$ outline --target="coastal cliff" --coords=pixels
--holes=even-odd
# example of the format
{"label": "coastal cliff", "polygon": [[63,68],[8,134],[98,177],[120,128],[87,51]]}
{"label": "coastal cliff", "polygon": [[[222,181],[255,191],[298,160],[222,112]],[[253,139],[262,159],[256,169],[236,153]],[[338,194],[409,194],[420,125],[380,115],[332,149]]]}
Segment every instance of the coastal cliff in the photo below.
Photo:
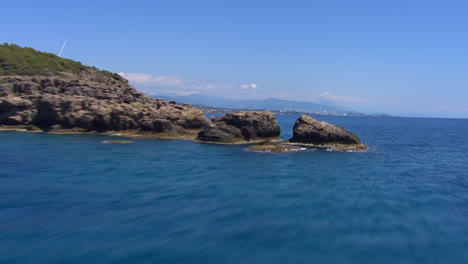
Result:
{"label": "coastal cliff", "polygon": [[202,127],[210,123],[204,116],[202,111],[187,104],[180,106],[173,102],[167,102],[161,99],[154,99],[139,92],[119,75],[85,66],[80,63],[58,57],[52,54],[40,52],[29,48],[21,48],[15,45],[0,45],[0,128],[7,129],[13,129],[36,130],[59,133],[76,132],[124,132],[129,135],[150,135],[160,137],[172,137],[193,138]]}
{"label": "coastal cliff", "polygon": [[172,102],[167,102],[161,99],[153,99],[139,92],[124,80],[118,80],[105,76],[96,75],[91,73],[68,74],[64,73],[62,75],[46,76],[5,76],[0,78],[0,126],[22,128],[30,130],[88,132],[131,131],[135,133],[154,132],[173,136],[187,134],[189,130],[201,128],[209,123],[200,110],[187,105],[180,106]]}

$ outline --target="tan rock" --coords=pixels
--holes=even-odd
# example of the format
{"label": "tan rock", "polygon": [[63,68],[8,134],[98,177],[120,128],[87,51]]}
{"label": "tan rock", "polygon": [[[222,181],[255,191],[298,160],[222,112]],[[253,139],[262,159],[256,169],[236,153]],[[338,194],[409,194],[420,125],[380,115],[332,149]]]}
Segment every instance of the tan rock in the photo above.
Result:
{"label": "tan rock", "polygon": [[[117,80],[107,76],[82,72],[78,74],[64,73],[60,76],[3,76],[0,86],[0,125],[9,126],[31,126],[38,127],[45,131],[52,130],[54,125],[59,125],[61,130],[74,131],[95,131],[99,132],[132,130],[144,133],[167,133],[171,136],[180,136],[184,134],[185,130],[198,130],[211,122],[203,116],[202,110],[193,108],[188,105],[180,106],[174,103],[168,103],[161,99],[154,99],[139,92],[133,87],[129,85],[127,80]],[[156,120],[166,128],[171,127],[171,129],[161,129],[161,125],[155,127]]]}

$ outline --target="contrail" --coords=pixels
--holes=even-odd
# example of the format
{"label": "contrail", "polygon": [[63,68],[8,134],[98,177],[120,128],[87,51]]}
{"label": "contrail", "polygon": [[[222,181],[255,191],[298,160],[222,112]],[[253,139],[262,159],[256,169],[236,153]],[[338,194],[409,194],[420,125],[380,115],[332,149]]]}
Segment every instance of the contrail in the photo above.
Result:
{"label": "contrail", "polygon": [[65,40],[58,55],[60,58],[61,56],[61,55],[65,46],[67,41]]}

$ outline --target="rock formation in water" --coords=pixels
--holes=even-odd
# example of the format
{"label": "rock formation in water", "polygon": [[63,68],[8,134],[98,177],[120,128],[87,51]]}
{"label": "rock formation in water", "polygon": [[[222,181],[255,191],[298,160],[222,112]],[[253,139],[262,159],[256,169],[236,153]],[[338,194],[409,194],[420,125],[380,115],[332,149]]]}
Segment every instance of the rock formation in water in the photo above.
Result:
{"label": "rock formation in water", "polygon": [[136,133],[143,133],[147,132],[164,134],[168,136],[182,136],[192,129],[199,129],[208,124],[209,120],[205,118],[201,110],[193,108],[189,105],[179,106],[172,102],[167,102],[161,99],[154,99],[144,95],[128,84],[126,80],[119,80],[112,77],[83,72],[79,74],[64,73],[60,75],[46,76],[0,76],[0,125],[19,128],[36,129],[47,131],[101,132],[114,131],[132,131]]}
{"label": "rock formation in water", "polygon": [[[2,44],[0,48],[0,129],[14,129],[47,131],[56,133],[83,132],[118,132],[127,136],[142,135],[169,138],[181,138],[194,139],[200,142],[229,144],[248,143],[256,143],[266,140],[279,142],[280,129],[274,114],[269,111],[262,112],[250,111],[235,113],[229,113],[212,122],[205,118],[201,110],[186,104],[180,106],[173,101],[167,102],[161,99],[154,99],[139,92],[118,74],[83,65],[79,62],[61,58],[53,54],[40,52],[30,48],[23,48],[13,44]],[[336,150],[361,150],[366,148],[356,135],[341,128],[303,115],[295,122],[294,135],[289,141],[293,144],[306,144],[318,147],[332,147]],[[282,151],[296,149],[285,145],[267,143],[253,149],[260,151]]]}
{"label": "rock formation in water", "polygon": [[293,137],[288,142],[295,143],[306,144],[319,147],[329,147],[338,150],[350,151],[367,149],[367,146],[363,145],[358,137],[354,133],[347,131],[343,128],[328,123],[323,121],[319,121],[309,116],[302,115],[295,123],[293,131]]}
{"label": "rock formation in water", "polygon": [[226,115],[219,117],[216,121],[209,125],[202,128],[198,135],[196,140],[201,142],[222,143],[240,143],[257,142],[266,139],[277,139],[280,134],[280,129],[275,116],[272,112],[268,111],[261,112],[253,111],[242,111],[244,112],[232,113],[227,113]]}

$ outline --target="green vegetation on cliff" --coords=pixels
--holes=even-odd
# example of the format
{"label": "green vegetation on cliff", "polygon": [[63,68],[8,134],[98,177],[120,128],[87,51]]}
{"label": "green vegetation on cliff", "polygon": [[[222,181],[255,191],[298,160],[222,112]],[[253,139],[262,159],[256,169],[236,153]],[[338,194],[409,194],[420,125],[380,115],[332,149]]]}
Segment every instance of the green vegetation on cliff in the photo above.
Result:
{"label": "green vegetation on cliff", "polygon": [[0,76],[11,75],[50,75],[59,74],[64,72],[68,72],[77,74],[83,72],[101,74],[123,81],[123,78],[118,74],[103,70],[99,70],[94,67],[85,66],[79,62],[63,58],[51,53],[41,52],[29,47],[21,47],[15,44],[4,43],[0,45]]}

